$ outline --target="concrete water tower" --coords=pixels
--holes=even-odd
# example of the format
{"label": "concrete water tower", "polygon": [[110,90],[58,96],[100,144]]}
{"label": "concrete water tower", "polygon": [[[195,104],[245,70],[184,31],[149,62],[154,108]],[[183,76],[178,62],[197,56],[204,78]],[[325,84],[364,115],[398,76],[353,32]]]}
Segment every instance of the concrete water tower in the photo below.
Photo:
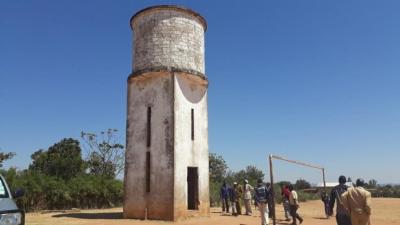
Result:
{"label": "concrete water tower", "polygon": [[138,12],[131,18],[130,23],[134,35],[133,48],[133,71],[128,79],[128,93],[125,176],[124,181],[124,217],[129,218],[171,220],[176,220],[195,215],[209,215],[209,181],[207,93],[208,81],[205,75],[204,50],[204,33],[206,29],[206,21],[201,15],[189,9],[177,6],[167,6],[163,5],[146,8]]}

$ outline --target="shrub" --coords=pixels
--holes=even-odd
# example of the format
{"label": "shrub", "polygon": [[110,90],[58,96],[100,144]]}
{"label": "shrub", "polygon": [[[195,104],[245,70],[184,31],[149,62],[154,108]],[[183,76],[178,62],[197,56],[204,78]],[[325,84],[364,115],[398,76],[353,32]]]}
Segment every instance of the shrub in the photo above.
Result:
{"label": "shrub", "polygon": [[58,178],[41,174],[37,172],[27,170],[19,172],[12,168],[8,170],[2,170],[1,173],[7,181],[11,189],[22,188],[25,190],[25,195],[21,198],[17,199],[17,204],[26,211],[43,210],[79,208],[100,208],[120,206],[122,204],[123,192],[123,182],[119,180],[91,175],[85,174],[71,179],[67,182]]}

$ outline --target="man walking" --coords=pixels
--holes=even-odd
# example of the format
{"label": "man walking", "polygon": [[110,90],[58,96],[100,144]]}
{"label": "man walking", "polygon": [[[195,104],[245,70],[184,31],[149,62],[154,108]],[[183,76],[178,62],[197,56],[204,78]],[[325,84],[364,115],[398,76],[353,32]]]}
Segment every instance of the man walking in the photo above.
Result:
{"label": "man walking", "polygon": [[269,223],[268,210],[268,203],[270,194],[268,190],[264,184],[263,183],[261,179],[258,179],[257,183],[257,187],[255,190],[255,199],[258,205],[261,217],[261,221],[262,225],[266,225]]}
{"label": "man walking", "polygon": [[321,200],[323,203],[325,214],[328,219],[332,214],[332,210],[331,212],[329,204],[330,202],[330,198],[326,192],[324,191],[322,191],[321,194]]}
{"label": "man walking", "polygon": [[243,199],[244,197],[244,202],[246,213],[246,215],[252,215],[251,203],[252,197],[252,192],[254,189],[248,182],[247,178],[245,181],[244,179],[244,194]]}
{"label": "man walking", "polygon": [[[237,216],[236,207],[236,199],[235,192],[234,188],[236,187],[230,187],[228,188],[229,192],[229,199],[231,203],[232,214],[233,216]],[[235,186],[236,181],[234,184]]]}
{"label": "man walking", "polygon": [[227,186],[225,181],[223,181],[223,184],[220,189],[220,197],[222,204],[222,213],[227,212],[225,213],[229,213],[229,190]]}
{"label": "man walking", "polygon": [[297,223],[297,219],[299,220],[300,224],[304,221],[303,220],[297,212],[298,208],[299,208],[299,204],[297,192],[294,189],[292,184],[290,184],[288,188],[289,188],[290,194],[289,198],[290,210],[292,218],[293,218],[292,225],[296,225]]}
{"label": "man walking", "polygon": [[236,215],[241,215],[241,197],[243,194],[243,190],[241,185],[236,183],[235,181],[234,183],[234,189],[235,201],[236,211]]}
{"label": "man walking", "polygon": [[284,185],[282,188],[281,193],[282,197],[282,201],[285,215],[286,221],[290,221],[289,215],[290,215],[289,199],[290,193],[290,192],[287,185]]}
{"label": "man walking", "polygon": [[343,204],[350,212],[351,220],[352,225],[370,225],[371,205],[371,193],[364,189],[363,187],[365,184],[363,179],[357,179],[356,183],[356,187],[352,187],[347,190],[342,196],[342,200]]}
{"label": "man walking", "polygon": [[339,185],[335,186],[332,190],[330,196],[330,200],[329,204],[330,212],[333,213],[333,209],[336,201],[336,220],[338,225],[351,225],[350,215],[348,211],[343,204],[342,200],[341,199],[341,195],[347,191],[348,187],[346,184],[346,177],[342,175],[342,176],[339,177]]}

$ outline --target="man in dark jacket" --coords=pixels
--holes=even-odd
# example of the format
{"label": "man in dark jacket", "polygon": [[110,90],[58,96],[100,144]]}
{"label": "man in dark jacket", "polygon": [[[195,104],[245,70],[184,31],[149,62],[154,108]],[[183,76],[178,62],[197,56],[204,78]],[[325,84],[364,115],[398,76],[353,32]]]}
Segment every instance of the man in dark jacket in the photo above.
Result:
{"label": "man in dark jacket", "polygon": [[331,215],[332,217],[333,211],[330,210],[330,198],[328,194],[324,191],[322,191],[321,194],[321,200],[323,203],[325,214],[328,219]]}
{"label": "man in dark jacket", "polygon": [[336,186],[332,189],[330,199],[329,205],[330,209],[330,212],[333,212],[334,205],[336,200],[336,220],[338,225],[351,225],[351,221],[350,216],[348,211],[344,206],[341,199],[341,195],[347,191],[348,187],[345,183],[346,183],[346,177],[342,175],[342,176],[339,177],[339,185]]}
{"label": "man in dark jacket", "polygon": [[225,213],[223,212],[229,213],[229,187],[227,186],[225,181],[224,180],[222,187],[221,185],[220,193],[220,197],[222,204],[222,213]]}
{"label": "man in dark jacket", "polygon": [[258,205],[261,217],[261,224],[264,225],[268,225],[269,221],[268,212],[268,203],[270,199],[270,189],[269,191],[265,184],[264,186],[262,179],[258,179],[257,183],[257,187],[255,189],[255,199]]}
{"label": "man in dark jacket", "polygon": [[[228,189],[229,193],[229,198],[231,205],[232,210],[232,214],[233,216],[237,216],[236,207],[236,199],[234,187],[230,186]],[[235,181],[234,186],[236,183]]]}

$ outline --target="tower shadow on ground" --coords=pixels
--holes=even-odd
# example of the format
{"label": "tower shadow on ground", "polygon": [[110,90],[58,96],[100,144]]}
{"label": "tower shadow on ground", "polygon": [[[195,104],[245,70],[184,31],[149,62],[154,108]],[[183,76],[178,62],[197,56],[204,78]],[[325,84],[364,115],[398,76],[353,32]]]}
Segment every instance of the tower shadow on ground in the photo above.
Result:
{"label": "tower shadow on ground", "polygon": [[52,217],[60,218],[64,217],[82,219],[123,219],[123,213],[121,212],[114,212],[110,213],[69,213],[53,215]]}

